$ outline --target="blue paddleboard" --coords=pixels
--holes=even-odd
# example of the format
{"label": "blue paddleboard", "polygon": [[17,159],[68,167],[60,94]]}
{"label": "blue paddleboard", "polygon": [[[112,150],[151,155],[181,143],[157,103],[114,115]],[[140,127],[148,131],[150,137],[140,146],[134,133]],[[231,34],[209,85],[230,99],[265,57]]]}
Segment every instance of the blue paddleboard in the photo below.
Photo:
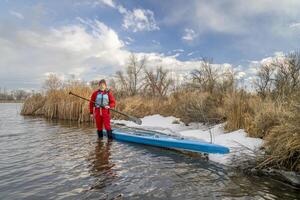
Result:
{"label": "blue paddleboard", "polygon": [[195,152],[206,153],[222,154],[226,154],[230,152],[229,148],[220,145],[199,141],[174,138],[166,136],[149,134],[150,135],[142,134],[135,134],[123,132],[119,130],[114,130],[113,133],[113,138],[120,141],[130,142],[147,145],[166,148],[176,149]]}

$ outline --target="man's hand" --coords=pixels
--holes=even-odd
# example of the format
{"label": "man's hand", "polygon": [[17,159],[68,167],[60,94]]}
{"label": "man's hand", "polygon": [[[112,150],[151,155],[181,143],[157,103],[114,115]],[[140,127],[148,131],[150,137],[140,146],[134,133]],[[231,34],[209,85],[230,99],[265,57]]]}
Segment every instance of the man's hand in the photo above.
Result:
{"label": "man's hand", "polygon": [[110,109],[110,106],[105,106],[105,109]]}
{"label": "man's hand", "polygon": [[90,118],[93,119],[94,119],[94,114],[92,113],[90,113]]}

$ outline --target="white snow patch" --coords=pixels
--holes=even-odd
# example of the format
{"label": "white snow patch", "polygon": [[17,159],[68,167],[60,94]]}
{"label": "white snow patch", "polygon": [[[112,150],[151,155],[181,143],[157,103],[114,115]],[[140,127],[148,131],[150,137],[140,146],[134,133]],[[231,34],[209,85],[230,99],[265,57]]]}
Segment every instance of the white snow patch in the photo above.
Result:
{"label": "white snow patch", "polygon": [[[231,158],[234,156],[238,156],[241,152],[235,151],[242,146],[251,150],[254,150],[260,147],[263,143],[263,139],[247,137],[247,133],[241,129],[233,132],[225,133],[224,128],[224,124],[219,124],[214,126],[210,128],[200,123],[193,123],[188,126],[186,126],[176,118],[172,116],[166,117],[159,115],[150,115],[152,116],[147,116],[141,119],[142,121],[142,125],[138,125],[132,122],[124,120],[113,120],[114,123],[120,123],[124,124],[129,127],[141,128],[149,130],[158,131],[165,133],[174,135],[181,136],[187,139],[202,140],[202,141],[211,142],[211,141],[215,144],[221,145],[230,148],[230,154],[209,154],[209,159],[212,161],[227,165],[230,165]],[[174,124],[174,122],[180,122],[178,123]],[[246,151],[250,154],[252,152]]]}
{"label": "white snow patch", "polygon": [[[140,128],[147,129],[145,130],[150,130],[159,131],[167,134],[171,134],[178,135],[179,131],[186,130],[193,128],[195,126],[185,126],[179,119],[172,116],[167,117],[163,117],[163,116],[156,114],[158,115],[145,116],[147,117],[141,118],[142,122],[142,125],[135,124],[134,122],[123,120],[111,120],[115,123],[118,123],[123,124],[129,127]],[[178,122],[179,124],[175,123]]]}

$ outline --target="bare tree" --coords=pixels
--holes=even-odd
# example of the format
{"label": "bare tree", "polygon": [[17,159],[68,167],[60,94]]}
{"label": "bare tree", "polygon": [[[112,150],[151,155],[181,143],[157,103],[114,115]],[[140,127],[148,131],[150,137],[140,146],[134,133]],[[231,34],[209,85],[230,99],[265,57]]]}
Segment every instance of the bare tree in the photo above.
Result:
{"label": "bare tree", "polygon": [[227,70],[221,74],[221,79],[219,83],[218,82],[218,87],[221,91],[221,92],[225,93],[228,92],[232,92],[235,88],[236,84],[235,86],[236,80],[236,75],[234,71],[232,70]]}
{"label": "bare tree", "polygon": [[258,79],[255,82],[256,90],[259,95],[263,98],[264,98],[269,94],[271,93],[271,90],[273,86],[275,69],[273,65],[271,64],[265,64],[261,66],[257,74]]}
{"label": "bare tree", "polygon": [[117,71],[116,73],[116,77],[118,81],[119,85],[119,88],[123,91],[129,91],[129,87],[128,80],[126,76],[123,71]]}
{"label": "bare tree", "polygon": [[143,77],[141,76],[142,70],[144,67],[145,69],[146,62],[147,60],[145,56],[143,58],[139,60],[136,55],[132,53],[129,58],[129,62],[126,68],[126,74],[122,71],[117,71],[116,73],[116,77],[120,85],[120,87],[123,91],[127,91],[129,95],[133,96],[139,93],[139,92],[143,86]]}
{"label": "bare tree", "polygon": [[273,63],[262,65],[257,75],[258,78],[255,84],[258,94],[264,98],[269,94],[273,94],[273,97],[278,98],[287,98],[295,92],[300,90],[300,52],[294,52],[286,55],[284,59],[277,59],[272,62]]}
{"label": "bare tree", "polygon": [[299,52],[294,52],[289,54],[288,57],[288,61],[287,59],[288,65],[288,69],[290,78],[289,80],[289,84],[292,91],[296,90],[294,89],[299,89],[300,85],[300,52],[298,51]]}
{"label": "bare tree", "polygon": [[157,67],[155,71],[153,70],[149,70],[145,69],[145,88],[144,86],[145,91],[146,91],[154,96],[166,96],[167,93],[169,89],[173,82],[173,81],[168,75],[169,71],[168,70],[164,70],[161,66],[159,67]]}
{"label": "bare tree", "polygon": [[62,82],[56,74],[49,74],[46,80],[45,80],[43,88],[47,90],[45,91],[50,91],[59,89],[62,85]]}
{"label": "bare tree", "polygon": [[296,91],[300,89],[300,52],[295,52],[287,55],[285,60],[282,62],[275,62],[274,64],[277,70],[277,72],[275,76],[275,84],[274,82],[275,87],[275,91],[274,91],[277,95],[278,96],[283,97],[287,97],[289,96]]}
{"label": "bare tree", "polygon": [[212,63],[212,59],[204,58],[203,57],[201,64],[199,68],[194,70],[191,72],[193,84],[193,86],[203,91],[207,91],[211,93],[212,93],[216,86],[218,77],[218,73],[217,73],[216,69],[214,69],[211,63]]}
{"label": "bare tree", "polygon": [[19,89],[14,91],[13,90],[13,95],[16,100],[23,100],[27,98],[29,95],[30,97],[30,93],[29,93],[24,90]]}

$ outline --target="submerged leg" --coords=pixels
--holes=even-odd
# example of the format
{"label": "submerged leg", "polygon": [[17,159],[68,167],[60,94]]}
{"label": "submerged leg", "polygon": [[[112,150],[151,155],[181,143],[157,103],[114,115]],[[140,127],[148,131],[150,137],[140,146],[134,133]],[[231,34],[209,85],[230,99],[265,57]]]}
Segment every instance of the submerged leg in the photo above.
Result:
{"label": "submerged leg", "polygon": [[110,114],[108,110],[103,110],[103,120],[104,126],[106,130],[108,139],[113,139],[113,136],[110,124]]}
{"label": "submerged leg", "polygon": [[103,130],[97,130],[97,134],[99,139],[102,139],[103,137]]}
{"label": "submerged leg", "polygon": [[112,130],[105,130],[107,131],[107,135],[108,139],[113,139],[113,137]]}
{"label": "submerged leg", "polygon": [[95,119],[97,128],[97,132],[98,138],[103,138],[103,118],[100,113],[100,111],[101,110],[97,109],[95,111]]}

